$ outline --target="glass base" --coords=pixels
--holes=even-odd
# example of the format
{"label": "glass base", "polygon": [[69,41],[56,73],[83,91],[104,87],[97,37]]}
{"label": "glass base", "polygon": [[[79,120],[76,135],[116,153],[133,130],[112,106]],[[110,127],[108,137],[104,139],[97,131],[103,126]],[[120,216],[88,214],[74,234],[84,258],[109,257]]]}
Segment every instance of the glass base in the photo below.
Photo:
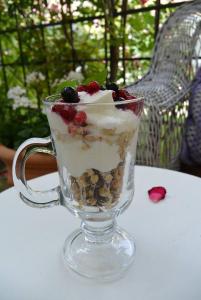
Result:
{"label": "glass base", "polygon": [[80,229],[73,232],[65,241],[63,249],[63,257],[65,266],[69,267],[78,274],[88,278],[103,281],[111,281],[122,277],[124,273],[130,266],[134,260],[135,248],[135,244],[133,239],[126,231],[116,226],[111,232],[101,235],[100,232],[96,232],[96,236],[93,236],[84,230]]}

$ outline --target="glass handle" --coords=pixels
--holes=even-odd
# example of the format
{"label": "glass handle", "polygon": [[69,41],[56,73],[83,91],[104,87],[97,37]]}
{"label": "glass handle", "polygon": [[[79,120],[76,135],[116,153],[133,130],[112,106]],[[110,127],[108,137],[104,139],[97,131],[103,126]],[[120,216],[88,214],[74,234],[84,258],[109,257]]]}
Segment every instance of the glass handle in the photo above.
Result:
{"label": "glass handle", "polygon": [[13,163],[13,179],[15,187],[18,189],[21,199],[27,204],[33,207],[41,208],[54,206],[60,204],[61,192],[60,187],[58,186],[52,189],[45,191],[38,191],[34,190],[29,186],[25,177],[25,167],[27,159],[34,153],[44,153],[49,154],[55,156],[55,153],[51,149],[51,141],[50,136],[46,138],[32,138],[27,140],[20,146],[16,152]]}

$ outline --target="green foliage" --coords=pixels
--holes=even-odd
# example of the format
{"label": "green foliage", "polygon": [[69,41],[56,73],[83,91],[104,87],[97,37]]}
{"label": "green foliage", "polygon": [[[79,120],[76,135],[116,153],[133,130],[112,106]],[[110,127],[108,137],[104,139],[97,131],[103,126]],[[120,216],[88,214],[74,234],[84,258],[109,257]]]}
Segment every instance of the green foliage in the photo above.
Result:
{"label": "green foliage", "polygon": [[[119,83],[123,83],[123,64],[121,60],[123,53],[122,46],[125,41],[125,58],[150,56],[154,43],[154,19],[153,10],[127,16],[125,28],[122,16],[113,17],[113,10],[119,13],[122,9],[122,0],[110,1],[95,0],[85,1],[55,1],[58,5],[58,11],[54,11],[49,1],[27,0],[22,1],[18,0],[0,1],[0,29],[10,31],[1,35],[1,48],[4,64],[7,64],[4,71],[1,67],[0,78],[0,103],[1,107],[0,114],[1,121],[0,132],[0,142],[15,148],[25,139],[34,136],[45,136],[49,133],[46,117],[41,111],[42,100],[50,94],[59,93],[64,86],[77,86],[77,81],[67,81],[69,72],[79,67],[84,76],[83,85],[95,79],[103,84],[111,73],[111,62],[106,63],[104,58],[110,58],[114,63],[120,59],[114,75]],[[7,99],[7,92],[4,83],[5,75],[7,79],[8,88],[19,86],[26,89],[26,95],[37,108],[26,108],[20,107],[15,110],[12,109],[12,101]],[[133,82],[144,74],[148,68],[149,60],[136,60],[132,61],[128,60],[125,64],[126,78],[126,84]],[[26,83],[26,76],[33,72],[41,72],[45,79],[39,82]],[[82,18],[88,16],[97,16],[96,20],[74,22],[71,27],[68,22],[70,18]],[[128,9],[141,7],[140,0],[128,0]],[[172,10],[167,8],[161,15],[162,22]],[[115,47],[118,51],[117,57],[111,57],[111,49]],[[147,6],[155,4],[155,0],[149,0]],[[51,22],[56,26],[40,26]],[[114,7],[110,6],[114,1]],[[60,3],[64,3],[62,9]],[[97,18],[103,15],[104,18]]]}
{"label": "green foliage", "polygon": [[55,87],[55,93],[60,93],[62,89],[68,86],[74,88],[78,85],[78,82],[76,80],[72,80],[70,81],[66,81],[62,82]]}

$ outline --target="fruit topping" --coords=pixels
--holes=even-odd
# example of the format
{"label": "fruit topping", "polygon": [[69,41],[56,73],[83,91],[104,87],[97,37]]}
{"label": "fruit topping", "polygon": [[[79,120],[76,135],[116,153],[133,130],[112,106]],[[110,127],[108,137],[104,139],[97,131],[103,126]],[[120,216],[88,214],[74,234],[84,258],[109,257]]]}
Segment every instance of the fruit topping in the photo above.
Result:
{"label": "fruit topping", "polygon": [[86,113],[84,111],[80,111],[78,112],[77,112],[75,116],[73,122],[74,120],[74,124],[82,126],[86,125],[87,117]]}
{"label": "fruit topping", "polygon": [[101,87],[98,82],[94,81],[91,82],[87,85],[81,85],[77,87],[77,92],[84,92],[82,91],[89,93],[91,95],[92,95],[97,92],[101,89]]}
{"label": "fruit topping", "polygon": [[61,104],[56,104],[52,107],[52,111],[59,114],[63,109],[63,105]]}
{"label": "fruit topping", "polygon": [[98,82],[94,81],[90,82],[87,86],[87,92],[91,95],[99,91],[100,90],[100,86]]}
{"label": "fruit topping", "polygon": [[77,111],[76,110],[73,106],[67,105],[65,105],[61,111],[59,113],[62,118],[63,118],[66,123],[67,123],[71,122],[74,118],[76,114]]}
{"label": "fruit topping", "polygon": [[63,100],[68,103],[77,103],[81,100],[79,100],[78,92],[74,89],[71,87],[66,87],[62,90],[61,95]]}

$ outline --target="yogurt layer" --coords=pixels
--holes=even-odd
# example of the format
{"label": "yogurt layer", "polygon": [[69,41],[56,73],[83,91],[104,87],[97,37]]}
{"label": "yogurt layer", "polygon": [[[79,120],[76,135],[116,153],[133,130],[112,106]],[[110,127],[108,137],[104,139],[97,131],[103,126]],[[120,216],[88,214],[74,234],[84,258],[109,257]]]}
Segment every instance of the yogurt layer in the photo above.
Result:
{"label": "yogurt layer", "polygon": [[104,138],[96,141],[90,142],[90,148],[83,148],[83,140],[76,138],[68,132],[68,126],[59,115],[49,109],[48,110],[47,114],[55,145],[57,154],[57,158],[60,169],[65,167],[72,176],[77,177],[82,175],[87,170],[92,168],[100,171],[101,172],[107,172],[117,167],[117,166],[121,160],[119,152],[119,145],[115,142],[115,138],[120,134],[126,132],[135,132],[131,145],[133,149],[130,151],[135,151],[132,145],[135,145],[137,141],[137,131],[139,123],[139,119],[132,111],[128,110],[116,109],[112,96],[112,91],[108,90],[100,91],[92,95],[85,92],[79,92],[80,101],[76,109],[79,110],[85,111],[87,115],[87,123],[90,127],[90,136],[99,136],[103,135],[102,130],[107,129],[114,129],[114,135],[108,136],[109,142],[104,140]]}

